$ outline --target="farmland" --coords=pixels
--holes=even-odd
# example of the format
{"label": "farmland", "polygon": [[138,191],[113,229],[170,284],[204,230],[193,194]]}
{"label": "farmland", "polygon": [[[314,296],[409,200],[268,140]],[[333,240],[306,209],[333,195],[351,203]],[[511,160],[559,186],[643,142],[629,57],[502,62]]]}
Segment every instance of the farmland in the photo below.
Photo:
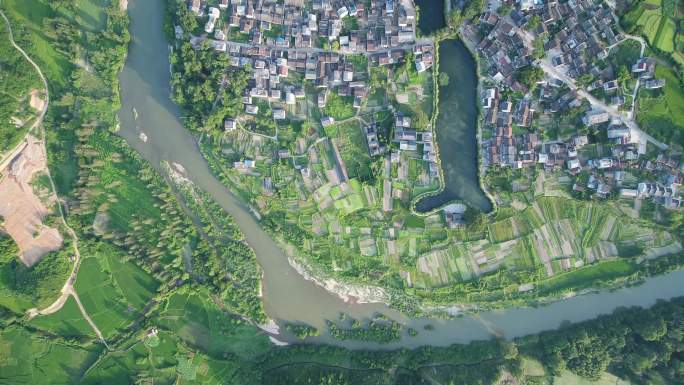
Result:
{"label": "farmland", "polygon": [[638,95],[637,114],[637,121],[646,131],[661,139],[677,143],[684,143],[684,93],[676,73],[672,70],[663,66],[659,66],[656,70],[656,77],[665,79],[666,83],[664,88],[660,90],[641,90]]}
{"label": "farmland", "polygon": [[[81,245],[82,250],[90,256],[82,261],[78,278],[74,287],[78,294],[85,309],[103,333],[106,339],[111,337],[124,328],[141,315],[142,310],[156,294],[158,284],[155,279],[130,262],[122,262],[122,254],[110,246],[103,244],[89,244]],[[66,335],[92,335],[92,331],[84,319],[73,298],[69,298],[63,308],[56,313],[48,316],[35,318],[32,322],[34,326]]]}
{"label": "farmland", "polygon": [[[670,234],[642,226],[639,222],[627,218],[611,205],[581,202],[564,198],[548,197],[539,197],[529,206],[511,216],[505,216],[487,224],[487,238],[462,242],[456,241],[439,247],[427,255],[418,258],[415,269],[406,269],[411,282],[417,290],[416,294],[429,298],[428,293],[438,293],[436,302],[447,301],[447,298],[467,298],[471,301],[491,301],[495,303],[506,299],[510,299],[529,291],[540,297],[555,296],[580,288],[609,283],[633,275],[638,269],[632,260],[626,258],[628,249],[635,252],[629,256],[643,255],[644,250],[655,249],[666,246],[681,250],[681,245]],[[487,281],[488,294],[479,293],[475,285],[481,285]],[[480,277],[473,282],[474,277]]]}
{"label": "farmland", "polygon": [[180,291],[170,296],[164,305],[158,319],[159,328],[170,331],[192,346],[198,346],[211,355],[218,356],[229,354],[235,355],[245,358],[253,357],[266,351],[268,347],[267,337],[259,335],[255,336],[254,328],[238,318],[224,313],[216,304],[210,295],[206,292],[192,293]]}
{"label": "farmland", "polygon": [[627,28],[643,34],[647,39],[651,46],[667,54],[673,54],[676,50],[676,44],[675,40],[679,34],[677,26],[682,17],[676,0],[648,0],[638,2],[623,18],[622,22]]}
{"label": "farmland", "polygon": [[[123,257],[110,249],[108,250],[97,250],[91,253],[95,256],[84,259],[81,264],[79,278],[76,283],[75,287],[87,312],[102,331],[107,339],[117,331],[127,326],[142,311],[143,307],[155,294],[155,281],[148,276],[139,275],[138,278],[142,278],[143,282],[132,281],[127,277],[129,272],[136,268],[130,263],[122,264],[116,274],[105,268],[109,260],[116,260]],[[124,300],[128,298],[134,298],[138,301],[134,304]],[[125,285],[120,285],[119,280],[124,280]],[[126,297],[123,292],[129,293]]]}
{"label": "farmland", "polygon": [[57,341],[47,341],[20,327],[13,326],[0,330],[0,370],[2,374],[2,382],[9,384],[32,384],[45,383],[47,377],[51,384],[72,384],[78,381],[83,365],[94,361],[102,348],[87,343],[82,345]]}

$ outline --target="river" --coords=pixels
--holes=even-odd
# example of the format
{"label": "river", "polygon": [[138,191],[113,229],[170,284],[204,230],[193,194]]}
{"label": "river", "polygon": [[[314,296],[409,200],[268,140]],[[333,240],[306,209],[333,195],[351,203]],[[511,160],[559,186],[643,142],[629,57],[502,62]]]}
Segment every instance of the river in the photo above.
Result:
{"label": "river", "polygon": [[[483,312],[475,316],[466,316],[451,320],[409,319],[381,304],[348,304],[316,285],[303,279],[288,263],[286,257],[276,244],[261,228],[249,210],[212,175],[200,152],[195,140],[182,126],[179,111],[169,98],[169,67],[167,45],[162,29],[163,0],[130,0],[129,7],[132,40],[126,64],[120,76],[122,108],[119,114],[121,125],[119,134],[155,168],[161,171],[160,162],[165,160],[182,164],[191,180],[208,193],[230,214],[234,216],[249,243],[253,248],[264,271],[263,288],[265,308],[270,317],[280,321],[301,321],[324,329],[325,319],[336,319],[340,312],[345,312],[356,318],[366,318],[380,312],[419,331],[416,337],[405,336],[400,342],[382,345],[357,341],[336,341],[326,334],[309,340],[313,343],[329,343],[355,348],[375,348],[384,349],[425,345],[444,345],[488,338],[494,333],[508,337],[513,337],[558,327],[563,321],[579,321],[609,312],[619,306],[652,304],[659,298],[669,298],[684,294],[684,270],[651,279],[641,287],[578,297],[539,308],[511,309],[503,311]],[[423,325],[430,323],[436,327],[433,331],[423,331]],[[293,337],[285,334],[278,338],[293,342]],[[141,131],[148,137],[146,141],[141,140]]]}

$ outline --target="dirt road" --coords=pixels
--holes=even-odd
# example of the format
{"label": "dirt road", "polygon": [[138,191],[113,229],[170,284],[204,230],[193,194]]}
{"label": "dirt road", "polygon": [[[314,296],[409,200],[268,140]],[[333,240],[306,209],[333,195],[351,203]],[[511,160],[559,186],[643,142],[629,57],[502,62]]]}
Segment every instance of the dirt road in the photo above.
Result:
{"label": "dirt road", "polygon": [[[76,233],[67,223],[61,203],[57,197],[57,205],[60,215],[62,223],[68,234],[72,239],[73,250],[75,259],[71,274],[62,288],[60,297],[49,306],[42,310],[34,308],[27,311],[27,315],[29,319],[39,315],[44,315],[51,314],[61,309],[69,295],[73,296],[76,301],[83,316],[93,329],[98,337],[105,346],[107,346],[102,334],[99,329],[91,319],[82,305],[79,298],[74,289],[73,285],[76,280],[80,265],[81,257],[78,245],[78,238]],[[43,154],[46,160],[47,159],[45,127],[42,124],[50,103],[50,99],[48,83],[41,69],[19,45],[15,42],[10,22],[2,10],[0,10],[0,15],[4,20],[7,26],[9,40],[12,46],[19,51],[26,60],[31,64],[38,74],[43,84],[45,92],[45,102],[39,116],[29,131],[39,128]],[[53,193],[57,196],[57,191],[52,177],[49,168],[46,168],[46,173],[50,183]]]}

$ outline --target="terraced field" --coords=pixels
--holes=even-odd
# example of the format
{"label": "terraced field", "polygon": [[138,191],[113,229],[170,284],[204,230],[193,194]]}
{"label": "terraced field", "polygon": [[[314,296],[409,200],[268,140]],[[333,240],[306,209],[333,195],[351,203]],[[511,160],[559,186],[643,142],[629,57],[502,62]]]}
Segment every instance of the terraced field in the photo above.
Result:
{"label": "terraced field", "polygon": [[[462,282],[481,275],[504,269],[529,272],[531,278],[541,271],[541,277],[553,277],[571,272],[588,277],[604,277],[608,271],[617,276],[631,269],[631,261],[616,258],[644,256],[654,258],[681,250],[682,246],[668,233],[640,226],[637,222],[624,216],[616,209],[604,203],[585,202],[555,197],[540,197],[530,206],[512,216],[495,222],[488,225],[488,238],[472,242],[455,243],[433,251],[417,260],[414,281],[418,287],[439,287],[454,282]],[[553,288],[566,287],[567,282],[577,280],[572,277],[565,277],[562,282],[548,284]]]}

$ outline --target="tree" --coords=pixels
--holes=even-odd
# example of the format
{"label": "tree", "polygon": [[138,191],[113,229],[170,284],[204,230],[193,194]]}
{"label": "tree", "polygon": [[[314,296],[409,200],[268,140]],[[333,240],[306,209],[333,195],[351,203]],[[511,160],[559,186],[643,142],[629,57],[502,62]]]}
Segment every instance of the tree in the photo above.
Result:
{"label": "tree", "polygon": [[533,53],[533,57],[536,59],[540,59],[544,57],[545,53],[544,44],[547,38],[548,34],[546,33],[542,33],[537,36],[533,42],[533,46],[534,48]]}
{"label": "tree", "polygon": [[512,10],[512,6],[511,5],[507,3],[503,3],[497,10],[498,13],[502,16],[506,16],[510,14]]}
{"label": "tree", "polygon": [[519,70],[516,75],[517,80],[524,85],[527,89],[532,90],[536,87],[536,83],[540,81],[543,77],[544,72],[541,68],[529,65]]}
{"label": "tree", "polygon": [[535,14],[536,15],[533,15],[525,26],[525,29],[529,31],[535,30],[540,24],[541,20],[540,16]]}

